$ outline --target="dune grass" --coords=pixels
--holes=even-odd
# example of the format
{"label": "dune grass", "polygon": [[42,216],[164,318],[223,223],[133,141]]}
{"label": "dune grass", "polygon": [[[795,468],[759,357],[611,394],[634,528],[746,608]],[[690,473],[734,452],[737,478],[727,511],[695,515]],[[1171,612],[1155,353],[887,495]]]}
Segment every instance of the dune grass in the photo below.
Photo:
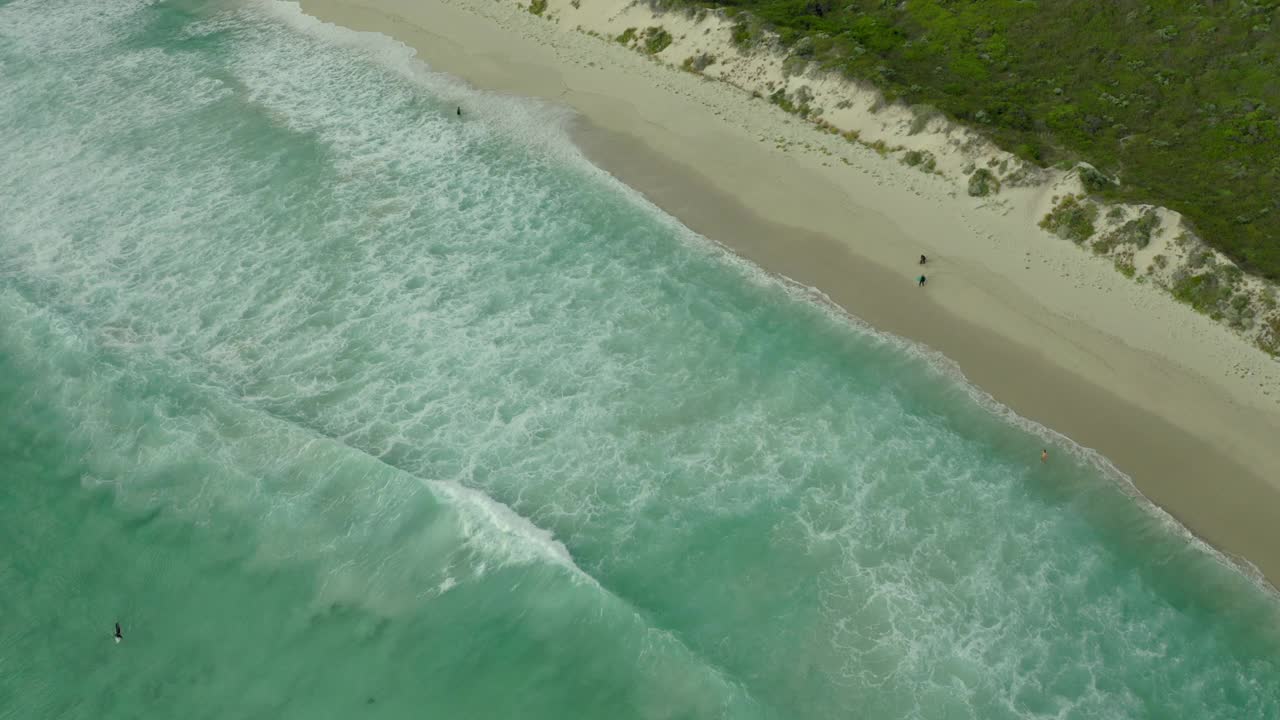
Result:
{"label": "dune grass", "polygon": [[1090,192],[1102,198],[1162,205],[1183,213],[1200,236],[1248,270],[1280,281],[1280,21],[1280,0],[1107,0],[1057,0],[1048,3],[1019,0],[885,2],[881,0],[668,0],[663,4],[723,7],[735,15],[734,43],[744,49],[761,40],[761,27],[775,31],[789,51],[819,66],[877,86],[890,99],[929,106],[980,129],[1004,148],[1040,165],[1086,161],[1099,170],[1087,178]]}

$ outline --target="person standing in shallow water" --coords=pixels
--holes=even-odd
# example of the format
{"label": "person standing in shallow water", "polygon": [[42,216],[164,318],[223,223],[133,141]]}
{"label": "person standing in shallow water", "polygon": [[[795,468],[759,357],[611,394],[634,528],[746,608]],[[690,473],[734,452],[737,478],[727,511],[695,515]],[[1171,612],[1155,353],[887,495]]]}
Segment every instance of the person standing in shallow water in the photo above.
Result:
{"label": "person standing in shallow water", "polygon": [[114,638],[117,643],[122,642],[122,633],[120,624],[117,621],[114,626]]}
{"label": "person standing in shallow water", "polygon": [[459,105],[456,112],[458,117],[461,117],[462,115],[461,109]]}
{"label": "person standing in shallow water", "polygon": [[1041,460],[1042,463],[1046,463],[1048,458],[1048,456],[1047,449],[1042,449]]}

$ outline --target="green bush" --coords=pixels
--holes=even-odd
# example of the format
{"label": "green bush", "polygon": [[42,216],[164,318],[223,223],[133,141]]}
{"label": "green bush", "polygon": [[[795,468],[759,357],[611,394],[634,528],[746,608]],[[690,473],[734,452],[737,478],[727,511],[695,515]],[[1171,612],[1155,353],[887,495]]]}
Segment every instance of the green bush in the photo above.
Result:
{"label": "green bush", "polygon": [[540,16],[547,10],[548,0],[531,0],[528,10],[532,14]]}
{"label": "green bush", "polygon": [[1133,278],[1136,273],[1136,268],[1134,264],[1134,259],[1132,253],[1123,253],[1116,257],[1114,263],[1116,269],[1128,278]]}
{"label": "green bush", "polygon": [[1268,287],[1264,292],[1261,299],[1263,306],[1268,310],[1274,310],[1280,305],[1280,301],[1278,301],[1275,291]]}
{"label": "green bush", "polygon": [[673,39],[669,32],[661,27],[649,27],[645,32],[644,48],[646,53],[652,55],[659,53],[671,44]]}
{"label": "green bush", "polygon": [[637,29],[633,27],[628,27],[621,34],[617,36],[616,41],[625,45],[629,44],[637,36]]}
{"label": "green bush", "polygon": [[967,191],[970,196],[983,197],[994,194],[999,192],[1000,186],[999,179],[988,169],[982,168],[974,171],[969,178]]}
{"label": "green bush", "polygon": [[1257,337],[1257,344],[1259,348],[1271,355],[1280,358],[1280,314],[1273,314],[1262,321],[1262,330]]}
{"label": "green bush", "polygon": [[1079,177],[1087,192],[1098,193],[1111,188],[1115,184],[1112,180],[1094,168],[1083,164],[1079,169]]}
{"label": "green bush", "polygon": [[936,168],[936,158],[933,153],[926,151],[911,150],[905,153],[901,160],[905,164],[911,167],[916,167],[925,172],[934,172]]}
{"label": "green bush", "polygon": [[700,73],[707,67],[715,63],[716,59],[715,56],[704,52],[694,56],[690,56],[685,59],[682,64],[682,68],[689,72]]}
{"label": "green bush", "polygon": [[772,103],[778,106],[788,113],[795,113],[797,110],[796,106],[787,97],[784,90],[780,88],[770,94],[769,99]]}
{"label": "green bush", "polygon": [[1123,245],[1132,245],[1140,249],[1147,247],[1153,234],[1160,224],[1159,215],[1152,209],[1148,209],[1137,218],[1126,222],[1109,232],[1093,244],[1093,249],[1099,253],[1107,253],[1118,246]]}
{"label": "green bush", "polygon": [[909,135],[915,135],[925,130],[930,121],[940,114],[937,109],[927,105],[918,105],[911,108],[913,118],[909,130]]}
{"label": "green bush", "polygon": [[1095,231],[1094,223],[1099,213],[1098,206],[1076,195],[1068,195],[1060,200],[1056,206],[1039,223],[1040,227],[1071,241],[1081,243],[1093,235]]}
{"label": "green bush", "polygon": [[1174,297],[1216,320],[1222,319],[1228,307],[1228,302],[1234,294],[1234,286],[1228,275],[1220,269],[1193,275],[1183,269],[1174,275],[1172,290]]}
{"label": "green bush", "polygon": [[808,66],[809,62],[805,57],[798,55],[791,55],[784,59],[782,66],[782,72],[784,77],[790,77],[796,75],[802,74]]}

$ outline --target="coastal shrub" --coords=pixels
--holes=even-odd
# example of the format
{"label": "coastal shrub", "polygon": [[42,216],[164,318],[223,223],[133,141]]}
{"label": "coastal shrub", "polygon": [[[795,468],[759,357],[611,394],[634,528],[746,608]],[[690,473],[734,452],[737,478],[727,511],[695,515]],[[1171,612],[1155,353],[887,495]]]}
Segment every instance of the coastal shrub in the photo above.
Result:
{"label": "coastal shrub", "polygon": [[1112,187],[1115,183],[1105,175],[1096,169],[1088,165],[1081,165],[1079,168],[1079,178],[1086,191],[1092,193],[1099,193]]}
{"label": "coastal shrub", "polygon": [[758,34],[748,22],[738,22],[731,28],[731,43],[738,49],[745,52],[755,45],[758,38]]}
{"label": "coastal shrub", "polygon": [[617,36],[616,41],[625,45],[630,44],[637,34],[637,28],[633,27],[630,27],[625,29],[622,33]]}
{"label": "coastal shrub", "polygon": [[1197,311],[1207,315],[1216,320],[1223,319],[1226,303],[1235,293],[1225,274],[1216,270],[1193,275],[1184,269],[1176,272],[1174,276],[1171,289],[1175,298],[1189,305]]}
{"label": "coastal shrub", "polygon": [[1039,222],[1040,227],[1061,237],[1080,244],[1095,233],[1094,223],[1099,213],[1097,205],[1088,201],[1077,195],[1067,195]]}
{"label": "coastal shrub", "polygon": [[1254,323],[1255,314],[1252,304],[1252,300],[1248,293],[1240,292],[1231,297],[1224,318],[1229,326],[1238,329],[1249,329]]}
{"label": "coastal shrub", "polygon": [[1280,313],[1275,313],[1262,320],[1262,330],[1257,334],[1256,344],[1263,351],[1275,357],[1280,358]]}
{"label": "coastal shrub", "polygon": [[716,57],[704,52],[697,55],[687,57],[682,64],[682,68],[689,72],[700,73],[707,67],[715,63]]}
{"label": "coastal shrub", "polygon": [[929,105],[916,105],[911,107],[913,117],[909,127],[909,135],[915,135],[924,131],[932,120],[940,115],[939,111],[935,108]]}
{"label": "coastal shrub", "polygon": [[970,196],[979,197],[983,197],[994,194],[999,192],[1000,187],[1000,183],[997,177],[988,168],[981,168],[974,171],[969,178],[967,191]]}
{"label": "coastal shrub", "polygon": [[1139,249],[1146,248],[1149,244],[1153,234],[1160,224],[1159,215],[1152,209],[1146,209],[1139,217],[1126,222],[1106,234],[1093,244],[1094,251],[1101,254],[1107,253],[1121,245],[1133,245]]}
{"label": "coastal shrub", "polygon": [[1026,187],[1035,185],[1044,181],[1043,170],[1032,164],[1017,158],[1016,167],[1013,171],[1001,178],[1001,187]]}
{"label": "coastal shrub", "polygon": [[1134,262],[1134,257],[1132,252],[1126,252],[1117,255],[1114,261],[1115,268],[1125,276],[1132,279],[1136,273],[1136,268]]}
{"label": "coastal shrub", "polygon": [[1268,310],[1275,310],[1280,304],[1277,299],[1276,291],[1272,288],[1266,288],[1262,294],[1261,301],[1263,307]]}
{"label": "coastal shrub", "polygon": [[673,39],[669,32],[660,26],[646,28],[645,35],[644,48],[646,53],[652,55],[659,53],[672,43]]}
{"label": "coastal shrub", "polygon": [[791,55],[784,59],[782,66],[782,72],[784,77],[790,77],[796,75],[803,74],[809,63],[807,58],[797,55]]}
{"label": "coastal shrub", "polygon": [[789,113],[794,113],[798,110],[795,105],[786,95],[784,89],[780,88],[770,94],[769,99],[772,103],[778,106],[785,111]]}
{"label": "coastal shrub", "polygon": [[1194,249],[1188,254],[1187,261],[1187,267],[1194,269],[1199,269],[1209,265],[1211,267],[1217,264],[1212,250],[1206,247],[1199,247]]}
{"label": "coastal shrub", "polygon": [[935,172],[936,166],[936,158],[932,152],[928,151],[910,150],[903,155],[901,161],[908,166],[917,168],[927,173]]}
{"label": "coastal shrub", "polygon": [[530,4],[528,8],[529,12],[535,15],[541,16],[547,8],[548,0],[531,0]]}

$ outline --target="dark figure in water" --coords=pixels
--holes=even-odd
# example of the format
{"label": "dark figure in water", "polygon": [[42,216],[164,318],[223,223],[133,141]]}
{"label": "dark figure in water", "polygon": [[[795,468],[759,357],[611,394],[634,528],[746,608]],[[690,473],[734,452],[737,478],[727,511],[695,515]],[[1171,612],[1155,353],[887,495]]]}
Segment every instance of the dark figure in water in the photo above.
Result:
{"label": "dark figure in water", "polygon": [[920,265],[924,265],[927,263],[927,259],[925,255],[922,254],[920,257],[919,262]]}
{"label": "dark figure in water", "polygon": [[922,275],[918,278],[918,286],[923,287],[926,283],[927,279],[926,276]]}
{"label": "dark figure in water", "polygon": [[114,637],[116,642],[120,642],[122,639],[122,633],[120,624],[115,622]]}
{"label": "dark figure in water", "polygon": [[460,106],[458,106],[457,109],[457,116],[461,117],[462,114]]}

